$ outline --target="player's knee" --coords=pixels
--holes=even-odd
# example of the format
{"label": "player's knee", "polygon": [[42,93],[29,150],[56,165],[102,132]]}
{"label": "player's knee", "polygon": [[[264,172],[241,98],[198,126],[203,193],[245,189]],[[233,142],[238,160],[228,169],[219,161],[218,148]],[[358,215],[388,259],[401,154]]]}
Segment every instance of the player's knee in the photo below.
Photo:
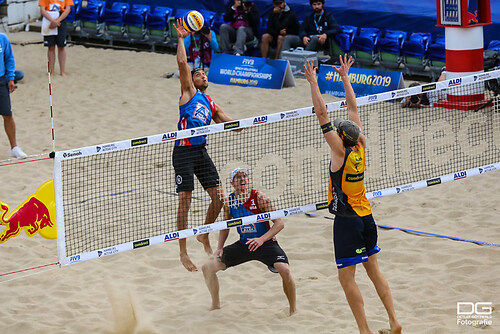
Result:
{"label": "player's knee", "polygon": [[210,268],[214,266],[211,266],[212,262],[207,262],[202,265],[202,271],[204,274],[208,274],[210,272],[214,271],[214,270]]}
{"label": "player's knee", "polygon": [[283,278],[287,278],[291,277],[291,271],[289,265],[288,265],[284,263],[278,263],[274,265],[276,269]]}

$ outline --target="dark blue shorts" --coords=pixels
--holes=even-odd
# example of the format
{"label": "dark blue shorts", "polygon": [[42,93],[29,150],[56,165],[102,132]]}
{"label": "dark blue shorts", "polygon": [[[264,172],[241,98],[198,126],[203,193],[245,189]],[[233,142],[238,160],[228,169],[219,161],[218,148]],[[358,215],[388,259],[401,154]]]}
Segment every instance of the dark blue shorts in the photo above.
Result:
{"label": "dark blue shorts", "polygon": [[44,36],[44,46],[48,47],[57,45],[59,47],[65,47],[66,45],[67,26],[66,19],[62,20],[60,25],[58,28],[58,35]]}
{"label": "dark blue shorts", "polygon": [[349,266],[368,261],[368,257],[381,251],[377,244],[377,228],[372,214],[362,217],[349,217],[335,216],[334,229],[333,233],[335,256],[338,269]]}
{"label": "dark blue shorts", "polygon": [[11,103],[10,99],[10,95],[7,78],[5,76],[1,76],[3,77],[0,77],[0,115],[5,116],[12,116]]}
{"label": "dark blue shorts", "polygon": [[239,240],[228,246],[224,247],[221,262],[225,264],[228,268],[234,266],[253,260],[259,261],[268,266],[269,270],[275,273],[277,272],[273,265],[278,262],[289,263],[286,253],[283,250],[279,245],[277,241],[269,241],[260,246],[257,250],[251,252],[248,248],[248,245],[243,245]]}

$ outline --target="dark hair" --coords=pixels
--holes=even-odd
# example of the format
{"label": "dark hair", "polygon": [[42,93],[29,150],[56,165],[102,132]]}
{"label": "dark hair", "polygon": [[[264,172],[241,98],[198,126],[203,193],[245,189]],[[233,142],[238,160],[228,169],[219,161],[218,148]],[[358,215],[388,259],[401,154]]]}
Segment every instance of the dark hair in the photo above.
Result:
{"label": "dark hair", "polygon": [[313,3],[320,2],[324,5],[325,1],[326,0],[310,0],[310,5],[312,6]]}
{"label": "dark hair", "polygon": [[204,71],[202,68],[198,67],[194,68],[191,72],[192,77],[197,71]]}

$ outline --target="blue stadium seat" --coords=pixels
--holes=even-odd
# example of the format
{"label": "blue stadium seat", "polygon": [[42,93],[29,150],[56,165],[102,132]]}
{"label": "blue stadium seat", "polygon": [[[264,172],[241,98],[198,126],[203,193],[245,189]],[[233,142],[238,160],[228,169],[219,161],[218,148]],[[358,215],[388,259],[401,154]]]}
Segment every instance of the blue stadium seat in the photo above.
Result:
{"label": "blue stadium seat", "polygon": [[129,3],[121,2],[115,2],[111,4],[111,8],[106,8],[104,11],[104,39],[109,40],[109,44],[112,45],[114,39],[125,39],[125,31],[124,20],[125,14],[129,11],[130,7]]}
{"label": "blue stadium seat", "polygon": [[98,37],[102,35],[103,22],[104,12],[106,1],[102,0],[88,0],[85,7],[82,6],[79,13],[80,21],[81,35],[87,37]]}
{"label": "blue stadium seat", "polygon": [[432,61],[444,62],[446,61],[445,56],[445,36],[440,34],[441,35],[437,35],[433,43],[428,46],[427,54],[432,63]]}
{"label": "blue stadium seat", "polygon": [[156,44],[161,43],[165,43],[167,42],[169,27],[168,23],[169,19],[173,12],[173,8],[158,6],[153,9],[154,10],[146,15],[146,19],[145,26],[147,30],[148,39],[154,52]]}
{"label": "blue stadium seat", "polygon": [[379,57],[376,47],[379,39],[381,35],[380,29],[376,28],[359,28],[359,32],[357,36],[355,36],[353,40],[352,47],[353,52],[356,62],[367,64],[369,65],[374,63]]}
{"label": "blue stadium seat", "polygon": [[191,11],[191,9],[186,9],[180,8],[175,11],[175,15],[169,17],[169,35],[170,39],[175,40],[178,38],[177,33],[173,25],[176,21],[178,18],[182,18],[187,12]]}
{"label": "blue stadium seat", "polygon": [[414,32],[409,36],[408,40],[404,41],[403,45],[401,49],[401,55],[403,59],[404,64],[408,74],[412,74],[414,72],[422,72],[428,64],[429,62],[426,56],[429,42],[431,41],[431,33]]}
{"label": "blue stadium seat", "polygon": [[431,34],[429,33],[414,32],[409,36],[408,40],[404,41],[401,51],[401,55],[409,57],[415,57],[413,58],[423,59],[426,54],[427,49],[429,43],[431,39]]}
{"label": "blue stadium seat", "polygon": [[70,12],[67,17],[66,20],[67,26],[67,30],[69,34],[73,33],[80,25],[80,16],[81,4],[82,6],[81,0],[75,0],[73,1],[74,5],[71,8]]}
{"label": "blue stadium seat", "polygon": [[397,30],[387,30],[382,38],[379,38],[377,45],[377,47],[379,54],[379,59],[381,63],[386,67],[391,68],[399,68],[401,63],[402,63],[401,50],[403,43],[406,38],[407,34],[406,32]]}
{"label": "blue stadium seat", "polygon": [[491,50],[496,51],[500,53],[500,40],[491,40],[487,47],[488,50]]}
{"label": "blue stadium seat", "polygon": [[446,66],[445,35],[441,34],[435,36],[435,40],[428,47],[427,53],[427,57],[429,60],[430,69],[434,80],[437,80],[441,74],[442,68]]}
{"label": "blue stadium seat", "polygon": [[219,35],[220,27],[224,22],[223,17],[223,13],[216,13],[211,28],[217,34],[215,35]]}
{"label": "blue stadium seat", "polygon": [[345,54],[345,53],[350,54],[352,48],[352,44],[353,40],[357,33],[358,28],[354,26],[344,25],[340,25],[342,33],[336,35],[334,39],[329,38],[329,54],[331,58],[334,63],[338,63],[339,56]]}
{"label": "blue stadium seat", "polygon": [[147,31],[145,25],[147,16],[151,9],[149,5],[137,4],[132,4],[129,11],[125,15],[123,20],[126,32],[129,42],[133,43],[136,41],[145,40]]}
{"label": "blue stadium seat", "polygon": [[377,45],[378,51],[386,52],[392,54],[400,55],[402,45],[404,40],[406,39],[407,33],[403,31],[395,30],[387,30],[383,37],[379,38]]}
{"label": "blue stadium seat", "polygon": [[212,29],[217,13],[212,11],[206,10],[200,10],[199,12],[203,15],[205,23],[204,25],[205,25],[211,28]]}

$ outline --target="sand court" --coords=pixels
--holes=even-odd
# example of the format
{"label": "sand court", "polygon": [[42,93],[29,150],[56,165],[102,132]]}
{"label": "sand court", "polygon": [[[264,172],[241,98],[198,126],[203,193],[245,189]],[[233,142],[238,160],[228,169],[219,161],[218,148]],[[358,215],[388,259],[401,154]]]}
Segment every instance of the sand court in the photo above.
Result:
{"label": "sand court", "polygon": [[[258,263],[248,263],[219,273],[222,309],[209,312],[210,297],[201,272],[188,273],[179,262],[177,242],[151,246],[61,268],[55,266],[0,278],[2,331],[9,333],[206,333],[356,333],[356,325],[340,286],[334,260],[332,238],[332,220],[301,215],[285,219],[285,229],[276,237],[290,259],[292,273],[297,285],[297,315],[286,317],[287,302],[282,290],[280,278]],[[67,49],[67,77],[54,76],[52,80],[56,150],[62,150],[100,144],[172,131],[177,127],[180,86],[177,79],[164,79],[161,74],[176,70],[175,55],[100,49],[69,45]],[[486,334],[500,331],[499,297],[500,247],[485,246],[433,237],[418,236],[394,230],[379,229],[379,263],[390,284],[399,320],[407,333],[478,333],[481,328],[457,324],[457,302],[491,302],[494,307],[491,316],[492,325],[484,329]],[[371,201],[375,219],[380,224],[500,244],[499,220],[500,171]],[[25,71],[25,77],[11,96],[19,144],[28,155],[52,152],[47,72],[46,50],[41,44],[13,45],[17,68]],[[296,79],[297,87],[275,90],[210,84],[209,95],[233,118],[238,119],[311,106],[309,86],[305,80]],[[0,245],[0,274],[41,265],[57,262],[56,242],[22,234]],[[0,168],[0,200],[15,208],[45,181],[52,178],[52,161],[45,160]],[[374,331],[388,327],[385,311],[365,272],[359,267],[357,281],[363,294],[369,324]],[[201,245],[192,237],[187,242],[191,259],[199,268],[207,259]],[[0,161],[8,158],[7,137],[1,135],[4,149],[0,150]],[[236,240],[237,231],[231,231],[228,242]],[[337,100],[333,96],[323,95],[327,103]],[[216,244],[217,232],[211,235],[212,246]],[[316,213],[328,216],[325,210]]]}

